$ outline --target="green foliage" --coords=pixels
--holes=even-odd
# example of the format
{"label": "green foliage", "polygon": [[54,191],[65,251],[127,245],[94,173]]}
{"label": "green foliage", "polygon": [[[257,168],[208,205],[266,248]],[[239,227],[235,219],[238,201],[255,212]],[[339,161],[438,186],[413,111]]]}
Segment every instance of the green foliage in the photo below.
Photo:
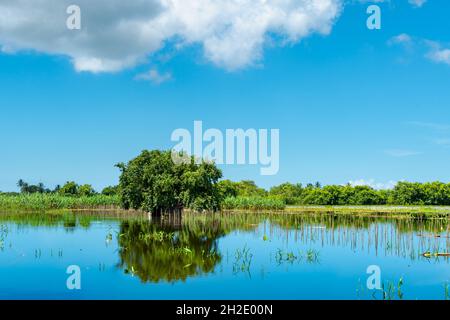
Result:
{"label": "green foliage", "polygon": [[390,204],[391,205],[450,205],[450,184],[439,182],[421,183],[399,182],[393,190],[376,190],[368,186],[330,185],[322,187],[319,183],[314,184],[309,184],[303,189],[300,184],[295,185],[287,183],[274,187],[270,191],[269,196],[281,199],[287,204],[292,205],[382,205]]}
{"label": "green foliage", "polygon": [[[192,156],[190,163],[178,164],[173,163],[170,151],[143,151],[140,155],[126,164],[117,164],[122,171],[119,186],[109,186],[103,189],[102,195],[121,199],[121,204],[125,209],[134,208],[156,213],[176,211],[187,208],[197,211],[215,211],[221,208],[228,210],[234,209],[253,210],[281,210],[287,205],[356,206],[401,205],[450,206],[450,183],[436,182],[423,183],[411,182],[400,182],[391,190],[376,190],[369,186],[333,185],[322,186],[320,183],[308,184],[304,187],[300,184],[285,183],[272,187],[269,192],[257,186],[254,181],[235,182],[228,180],[217,181],[221,178],[221,172],[213,163],[205,162],[196,165]],[[20,195],[53,194],[63,197],[93,197],[96,193],[90,184],[80,185],[72,181],[51,191],[42,184],[31,185],[20,179],[17,185],[22,189]],[[19,193],[0,193],[4,198],[8,196],[15,197]],[[44,204],[36,207],[47,207],[49,198],[42,197]],[[17,202],[16,198],[12,198],[4,203]],[[23,207],[30,207],[27,199]],[[66,207],[58,205],[56,207]],[[18,207],[22,206],[19,202]]]}
{"label": "green foliage", "polygon": [[376,190],[368,186],[330,185],[322,187],[319,183],[314,184],[309,184],[303,189],[300,184],[294,185],[289,183],[285,183],[272,188],[269,193],[269,197],[280,199],[289,205],[384,205],[388,204],[393,205],[450,205],[450,184],[446,184],[441,182],[421,183],[399,182],[393,190]]}
{"label": "green foliage", "polygon": [[228,180],[221,180],[217,185],[220,194],[223,199],[230,197],[263,197],[268,195],[266,190],[257,186],[254,181],[246,180],[239,182],[235,182]]}
{"label": "green foliage", "polygon": [[79,185],[73,181],[69,181],[61,187],[58,186],[55,190],[56,193],[62,196],[84,197],[88,197],[97,194],[90,184]]}
{"label": "green foliage", "polygon": [[395,187],[389,199],[389,203],[403,205],[450,205],[450,184],[446,184],[441,182],[419,183],[403,182],[399,182]]}
{"label": "green foliage", "polygon": [[222,199],[224,199],[228,197],[236,197],[238,196],[238,192],[237,183],[230,180],[222,180],[217,183],[217,187],[219,191],[219,193]]}
{"label": "green foliage", "polygon": [[226,210],[282,210],[285,208],[285,204],[282,200],[270,198],[256,197],[229,197],[225,198],[222,204],[222,208]]}
{"label": "green foliage", "polygon": [[299,201],[300,204],[329,205],[381,205],[386,204],[386,195],[383,193],[368,186],[355,186],[355,187],[348,185],[344,186],[338,185],[331,185],[321,188],[315,188],[305,189]]}
{"label": "green foliage", "polygon": [[69,181],[61,187],[58,191],[59,194],[65,196],[74,196],[78,195],[78,191],[79,185],[72,181],[69,182]]}
{"label": "green foliage", "polygon": [[39,183],[36,185],[31,185],[21,179],[20,179],[17,184],[17,185],[20,189],[20,192],[23,193],[47,193],[52,192],[47,188],[45,187],[43,183]]}
{"label": "green foliage", "polygon": [[224,230],[219,223],[205,225],[195,219],[193,224],[185,224],[182,229],[175,229],[170,226],[158,226],[145,221],[126,221],[121,223],[118,239],[120,261],[119,265],[124,271],[138,277],[143,282],[152,282],[156,283],[162,281],[172,283],[197,275],[213,272],[216,265],[220,262],[222,258],[218,250],[217,239],[224,235]]}
{"label": "green foliage", "polygon": [[39,193],[30,194],[10,195],[0,194],[0,209],[17,210],[40,210],[63,209],[83,209],[106,208],[112,208],[119,207],[120,203],[118,196],[112,196],[98,195],[73,197],[75,196],[66,196],[55,193],[47,193],[43,194]]}
{"label": "green foliage", "polygon": [[113,195],[118,195],[119,193],[119,187],[117,186],[108,186],[104,188],[101,193],[104,195],[112,196]]}
{"label": "green foliage", "polygon": [[242,180],[244,181],[238,182],[236,183],[237,193],[238,196],[243,197],[263,197],[267,195],[267,191],[264,189],[257,186],[254,181],[246,180]]}
{"label": "green foliage", "polygon": [[300,184],[283,183],[281,185],[273,187],[270,189],[269,194],[271,197],[276,198],[283,200],[286,204],[291,205],[295,204],[297,201],[297,199],[301,197],[302,191],[302,185]]}
{"label": "green foliage", "polygon": [[[353,188],[353,190],[349,190],[348,203],[354,205],[382,205],[387,203],[388,196],[389,192],[385,190],[374,190],[373,188],[365,186],[358,186]],[[347,189],[351,189],[348,186]]]}
{"label": "green foliage", "polygon": [[122,171],[119,182],[120,195],[122,200],[122,206],[126,209],[140,209],[154,213],[168,212],[188,208],[198,211],[206,210],[215,211],[220,208],[220,194],[216,184],[223,174],[213,163],[205,162],[195,164],[194,157],[190,157],[190,162],[175,164],[172,159],[171,151],[164,151],[154,150],[152,151],[144,151],[137,157],[131,160],[126,165],[122,163],[117,165]]}
{"label": "green foliage", "polygon": [[80,186],[79,186],[77,194],[79,196],[91,196],[95,194],[96,193],[95,191],[90,184],[85,184]]}

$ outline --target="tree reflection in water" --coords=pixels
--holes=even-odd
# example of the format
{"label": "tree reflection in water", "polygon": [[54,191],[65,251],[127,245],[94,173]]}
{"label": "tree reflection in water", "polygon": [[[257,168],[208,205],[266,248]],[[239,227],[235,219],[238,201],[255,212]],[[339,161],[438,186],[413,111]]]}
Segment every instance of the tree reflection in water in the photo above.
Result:
{"label": "tree reflection in water", "polygon": [[219,222],[206,224],[200,220],[193,224],[185,223],[181,225],[181,215],[171,215],[151,221],[123,221],[120,226],[120,232],[118,237],[120,262],[119,266],[128,272],[139,277],[142,282],[158,282],[162,281],[173,282],[180,280],[185,280],[189,277],[211,272],[221,260],[221,256],[217,248],[217,239],[225,234]]}
{"label": "tree reflection in water", "polygon": [[[398,217],[361,214],[322,214],[238,213],[197,214],[187,213],[164,216],[150,221],[144,213],[96,212],[32,213],[0,213],[0,224],[8,225],[13,223],[17,231],[33,229],[44,226],[48,228],[63,228],[68,233],[74,233],[78,228],[89,229],[95,221],[118,226],[118,237],[119,267],[138,277],[144,282],[174,282],[212,272],[222,261],[222,256],[219,250],[218,240],[231,232],[241,231],[234,236],[239,240],[243,233],[250,233],[262,242],[269,240],[276,240],[283,246],[321,249],[327,247],[344,247],[356,252],[362,252],[377,255],[402,257],[411,260],[424,259],[423,252],[450,252],[450,216],[440,217],[426,215],[410,217],[404,214]],[[449,257],[440,257],[439,262],[450,263]],[[275,255],[277,251],[266,253]],[[221,247],[223,251],[229,247]]]}
{"label": "tree reflection in water", "polygon": [[[196,214],[171,215],[152,221],[121,221],[119,241],[120,268],[137,276],[144,282],[157,282],[162,281],[173,282],[202,274],[213,272],[215,267],[222,261],[218,247],[218,239],[233,231],[241,230],[256,233],[257,238],[282,238],[287,242],[293,241],[304,246],[316,245],[349,247],[353,250],[364,252],[368,250],[376,255],[380,254],[407,257],[412,260],[416,259],[429,248],[444,251],[449,250],[448,219],[405,218],[401,219],[386,217],[324,214],[304,214],[296,215],[272,214],[233,213],[212,215]],[[425,237],[428,233],[437,237]]]}

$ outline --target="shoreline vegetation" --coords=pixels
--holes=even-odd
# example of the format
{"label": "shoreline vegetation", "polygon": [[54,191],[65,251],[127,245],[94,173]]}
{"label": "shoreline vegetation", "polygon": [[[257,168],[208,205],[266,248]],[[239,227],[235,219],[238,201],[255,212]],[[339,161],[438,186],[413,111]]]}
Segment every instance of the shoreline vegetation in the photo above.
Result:
{"label": "shoreline vegetation", "polygon": [[59,210],[70,209],[74,210],[95,209],[120,209],[120,199],[117,195],[109,196],[105,195],[79,196],[80,197],[62,195],[50,193],[49,194],[34,193],[30,194],[0,194],[0,210],[17,210],[36,211]]}
{"label": "shoreline vegetation", "polygon": [[21,192],[0,193],[0,210],[35,210],[39,211],[69,209],[76,210],[109,209],[149,212],[155,215],[185,211],[194,212],[238,211],[304,212],[349,213],[408,214],[435,214],[446,215],[450,213],[450,184],[437,181],[424,183],[412,182],[398,182],[393,189],[377,189],[364,185],[322,185],[318,182],[304,185],[300,183],[283,183],[268,190],[257,186],[254,181],[246,180],[238,182],[223,179],[221,170],[216,167],[215,163],[205,161],[198,163],[195,158],[182,153],[177,155],[187,161],[174,163],[172,151],[149,150],[144,150],[140,155],[126,163],[120,163],[116,165],[121,171],[118,185],[106,187],[98,194],[89,183],[81,185],[69,180],[63,186],[58,185],[53,189],[46,188],[43,183],[32,185],[20,179],[17,184]]}
{"label": "shoreline vegetation", "polygon": [[[287,205],[282,201],[275,199],[256,197],[229,197],[224,200],[221,212],[232,212],[241,213],[245,212],[262,213],[301,214],[339,214],[387,216],[412,217],[425,217],[429,216],[442,217],[450,217],[450,206],[405,205],[407,206],[393,205]],[[75,211],[97,211],[134,213],[139,214],[146,213],[142,210],[126,210],[120,207],[120,197],[116,195],[109,196],[100,194],[89,196],[83,196],[77,197],[54,194],[43,194],[35,193],[33,194],[0,194],[0,211],[12,211],[39,212],[68,210]],[[196,210],[185,209],[186,212],[192,213]]]}

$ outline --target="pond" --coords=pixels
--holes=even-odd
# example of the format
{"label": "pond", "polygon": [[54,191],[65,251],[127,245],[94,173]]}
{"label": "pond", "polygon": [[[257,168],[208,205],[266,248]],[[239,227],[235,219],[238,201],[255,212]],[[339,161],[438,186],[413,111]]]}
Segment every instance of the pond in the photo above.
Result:
{"label": "pond", "polygon": [[[450,251],[449,218],[392,218],[363,215],[303,214],[271,214],[237,213],[206,215],[189,214],[166,216],[160,218],[111,212],[81,213],[2,213],[0,219],[0,299],[380,299],[449,299],[450,263],[449,257],[423,256],[424,252],[445,253]],[[381,288],[372,289],[366,285],[375,267],[380,273]],[[73,266],[79,269],[79,289],[68,286],[68,280],[72,275]]]}

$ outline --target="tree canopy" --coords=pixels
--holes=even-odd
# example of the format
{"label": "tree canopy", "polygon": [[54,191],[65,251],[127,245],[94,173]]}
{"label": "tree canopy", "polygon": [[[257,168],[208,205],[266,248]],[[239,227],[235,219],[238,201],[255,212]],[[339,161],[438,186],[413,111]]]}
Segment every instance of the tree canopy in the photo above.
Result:
{"label": "tree canopy", "polygon": [[294,185],[287,183],[271,188],[268,197],[283,199],[286,204],[309,205],[413,205],[450,205],[450,184],[439,182],[420,183],[416,182],[400,182],[392,189],[387,189],[377,190],[369,186],[333,185],[327,185],[322,187],[320,184],[309,184],[304,188],[299,184]]}
{"label": "tree canopy", "polygon": [[17,184],[17,185],[20,189],[20,192],[23,193],[47,193],[51,192],[51,190],[45,187],[43,183],[41,182],[36,185],[33,185],[28,183],[21,179],[20,179]]}
{"label": "tree canopy", "polygon": [[108,186],[104,188],[101,193],[104,195],[111,196],[118,195],[119,193],[119,187],[117,186]]}
{"label": "tree canopy", "polygon": [[222,177],[222,173],[214,163],[202,161],[200,165],[196,163],[194,157],[190,157],[190,161],[186,161],[182,163],[174,163],[171,151],[145,150],[137,157],[133,159],[126,164],[122,163],[117,164],[121,171],[119,182],[119,189],[122,205],[125,209],[139,209],[154,213],[171,212],[187,208],[197,211],[217,211],[220,207],[220,195],[217,185],[218,180]]}

